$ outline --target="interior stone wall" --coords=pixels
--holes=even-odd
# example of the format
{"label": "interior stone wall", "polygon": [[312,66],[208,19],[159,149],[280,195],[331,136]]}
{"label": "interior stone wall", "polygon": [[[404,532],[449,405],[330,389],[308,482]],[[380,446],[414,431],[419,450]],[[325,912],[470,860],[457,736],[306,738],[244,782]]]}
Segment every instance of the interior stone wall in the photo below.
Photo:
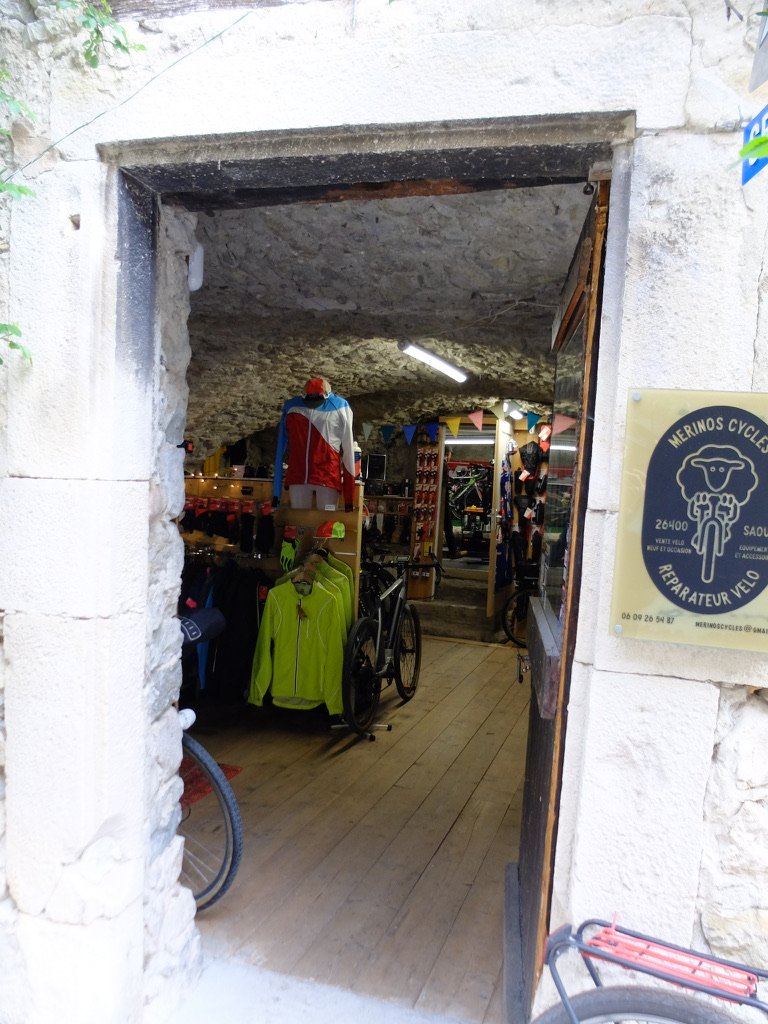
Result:
{"label": "interior stone wall", "polygon": [[194,245],[195,215],[163,210],[157,242],[157,323],[159,346],[154,393],[153,466],[150,481],[149,566],[150,591],[147,618],[145,690],[147,720],[146,741],[148,828],[144,900],[146,1021],[162,1021],[183,988],[200,968],[200,939],[194,925],[195,906],[191,892],[179,884],[183,840],[175,834],[179,823],[182,783],[178,773],[181,756],[181,731],[175,705],[181,681],[180,650],[181,638],[176,617],[179,584],[183,563],[183,544],[175,520],[182,513],[184,497],[183,450],[178,447],[183,438],[187,398],[186,370],[191,357],[186,324],[190,304],[186,260]]}

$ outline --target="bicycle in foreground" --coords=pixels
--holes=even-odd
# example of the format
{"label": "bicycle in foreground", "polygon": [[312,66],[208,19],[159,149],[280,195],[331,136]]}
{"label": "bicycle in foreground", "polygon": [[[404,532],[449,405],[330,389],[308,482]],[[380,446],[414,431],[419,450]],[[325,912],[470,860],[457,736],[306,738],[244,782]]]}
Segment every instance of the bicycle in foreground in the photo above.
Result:
{"label": "bicycle in foreground", "polygon": [[[597,919],[589,919],[575,931],[568,924],[552,933],[547,941],[546,960],[561,1001],[536,1019],[535,1024],[603,1024],[607,1022],[653,1022],[657,1024],[734,1024],[735,1017],[711,1002],[677,990],[681,988],[741,1006],[749,1006],[768,1014],[768,1004],[757,997],[759,981],[768,979],[768,972],[682,947]],[[569,997],[557,967],[558,958],[572,950],[578,952],[596,988]],[[595,961],[639,972],[668,983],[676,988],[629,985],[603,986]]]}
{"label": "bicycle in foreground", "polygon": [[[412,564],[407,558],[383,565],[376,563],[378,569],[368,569],[361,587],[361,607],[363,615],[350,630],[345,649],[342,678],[342,696],[345,722],[349,728],[370,740],[376,739],[371,730],[377,712],[382,686],[394,682],[400,697],[405,703],[414,696],[418,683],[421,659],[421,628],[417,608],[406,599],[405,571]],[[397,575],[389,584],[390,568],[395,568]]]}
{"label": "bicycle in foreground", "polygon": [[[198,912],[207,909],[225,894],[233,882],[241,861],[243,846],[243,828],[241,816],[233,790],[222,768],[197,740],[186,732],[195,721],[195,712],[188,708],[179,712],[182,729],[182,761],[178,772],[184,785],[179,805],[181,818],[177,830],[184,840],[184,845],[180,881],[192,891]],[[183,647],[187,648],[214,638],[224,627],[223,615],[213,608],[195,615],[180,618],[183,637]]]}
{"label": "bicycle in foreground", "polygon": [[505,602],[501,614],[501,624],[507,639],[519,648],[527,648],[527,618],[531,598],[538,595],[538,580],[539,568],[537,563],[527,563],[522,568],[520,575],[520,584]]}

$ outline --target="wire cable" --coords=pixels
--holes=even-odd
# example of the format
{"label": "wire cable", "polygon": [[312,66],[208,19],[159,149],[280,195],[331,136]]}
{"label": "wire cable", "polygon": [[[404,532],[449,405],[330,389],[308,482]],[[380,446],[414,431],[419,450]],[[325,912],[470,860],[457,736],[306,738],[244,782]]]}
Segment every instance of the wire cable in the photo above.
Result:
{"label": "wire cable", "polygon": [[35,157],[11,172],[3,181],[11,181],[15,175],[26,170],[40,160],[44,155],[57,147],[83,129],[91,125],[107,114],[119,109],[130,102],[140,93],[179,64],[223,36],[252,15],[254,11],[248,11],[229,25],[205,40],[198,46],[182,55],[151,77],[128,96],[97,114],[90,119],[65,134],[56,141],[51,143]]}

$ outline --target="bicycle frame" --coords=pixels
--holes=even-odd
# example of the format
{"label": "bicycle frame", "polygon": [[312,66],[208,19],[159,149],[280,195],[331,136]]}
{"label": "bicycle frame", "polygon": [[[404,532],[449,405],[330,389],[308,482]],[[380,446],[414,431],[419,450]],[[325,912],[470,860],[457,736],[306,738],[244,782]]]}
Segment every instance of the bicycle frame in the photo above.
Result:
{"label": "bicycle frame", "polygon": [[[768,1004],[756,997],[758,978],[768,979],[768,972],[675,945],[603,920],[591,919],[583,922],[575,932],[568,923],[549,935],[546,948],[546,962],[563,1005],[572,1024],[580,1024],[556,966],[559,957],[570,950],[577,950],[596,987],[604,987],[593,960],[600,960],[649,975],[666,982],[741,1005],[753,1007],[768,1014]],[[585,932],[598,929],[586,938]]]}
{"label": "bicycle frame", "polygon": [[460,485],[453,490],[449,486],[448,495],[448,501],[458,513],[464,509],[460,505],[461,500],[474,490],[475,494],[480,500],[481,507],[485,508],[489,502],[490,496],[489,490],[490,484],[488,477],[488,470],[484,469],[478,472],[477,471],[462,479]]}
{"label": "bicycle frame", "polygon": [[[380,677],[387,675],[393,665],[394,657],[394,647],[391,642],[399,635],[399,627],[406,598],[405,580],[401,575],[380,595],[377,612],[377,634],[376,645],[377,659],[376,674]],[[388,616],[388,622],[384,622],[384,613],[385,603],[395,591],[399,591],[393,606]],[[383,646],[384,639],[391,646]]]}

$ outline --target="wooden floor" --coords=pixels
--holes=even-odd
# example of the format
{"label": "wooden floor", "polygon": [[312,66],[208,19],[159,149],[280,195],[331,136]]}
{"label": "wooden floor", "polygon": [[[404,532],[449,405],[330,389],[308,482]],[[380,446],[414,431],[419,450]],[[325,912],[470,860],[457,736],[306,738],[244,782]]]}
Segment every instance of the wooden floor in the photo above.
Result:
{"label": "wooden floor", "polygon": [[529,689],[517,683],[517,655],[509,648],[425,637],[420,686],[412,702],[402,706],[393,685],[384,690],[379,720],[392,721],[392,732],[379,732],[375,743],[356,740],[305,713],[292,720],[257,710],[235,726],[198,728],[196,735],[218,760],[243,767],[233,781],[245,823],[246,847],[239,875],[228,895],[198,919],[206,950],[216,956],[232,956],[279,972],[401,1002],[424,1011],[452,1015],[463,1021],[502,1024],[501,978],[503,883],[505,865],[518,857]]}

